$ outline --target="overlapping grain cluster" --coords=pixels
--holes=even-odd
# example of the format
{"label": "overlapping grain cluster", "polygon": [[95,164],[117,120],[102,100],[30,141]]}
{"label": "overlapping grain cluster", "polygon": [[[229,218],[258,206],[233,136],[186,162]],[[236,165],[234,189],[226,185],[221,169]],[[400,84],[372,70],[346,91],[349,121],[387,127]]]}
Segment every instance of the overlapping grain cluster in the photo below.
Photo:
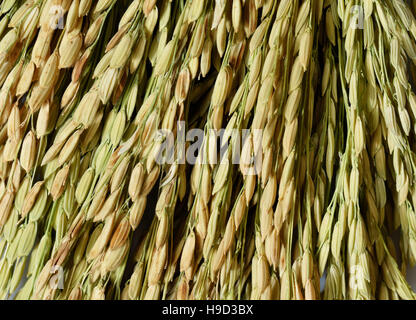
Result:
{"label": "overlapping grain cluster", "polygon": [[[386,0],[2,0],[0,11],[0,298],[5,299],[318,299],[415,299],[416,295],[406,281],[406,272],[416,261],[416,1]],[[191,151],[191,141],[181,145],[182,131],[201,128],[204,138],[195,164],[184,160],[181,155]],[[159,129],[171,131],[176,151],[170,161],[162,164],[157,158],[166,141]],[[249,132],[243,142],[234,134],[225,142],[212,133],[223,128]],[[248,160],[261,159],[261,165],[255,173]],[[242,162],[234,164],[234,151],[240,147]]]}

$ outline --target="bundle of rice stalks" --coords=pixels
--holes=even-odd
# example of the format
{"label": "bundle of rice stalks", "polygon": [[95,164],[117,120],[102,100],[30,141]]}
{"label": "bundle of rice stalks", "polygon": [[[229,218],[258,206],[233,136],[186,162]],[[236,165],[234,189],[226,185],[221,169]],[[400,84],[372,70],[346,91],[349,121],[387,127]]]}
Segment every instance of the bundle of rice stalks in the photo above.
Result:
{"label": "bundle of rice stalks", "polygon": [[409,267],[416,265],[416,17],[416,1],[399,0],[178,0],[2,0],[0,7],[0,298],[5,299],[59,299],[82,300],[113,299],[260,299],[264,300],[371,299],[416,299],[416,295],[405,278]]}

